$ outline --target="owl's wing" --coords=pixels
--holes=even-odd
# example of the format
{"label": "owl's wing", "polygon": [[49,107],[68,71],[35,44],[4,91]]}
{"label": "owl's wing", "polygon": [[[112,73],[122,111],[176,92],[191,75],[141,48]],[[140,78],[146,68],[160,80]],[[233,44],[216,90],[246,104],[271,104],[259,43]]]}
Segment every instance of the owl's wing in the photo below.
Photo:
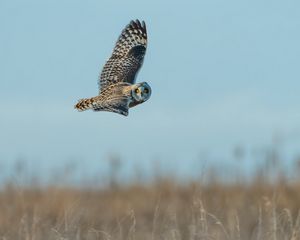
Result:
{"label": "owl's wing", "polygon": [[98,103],[94,104],[94,111],[108,111],[113,112],[127,116],[128,114],[130,99],[131,99],[129,94],[124,94],[123,90],[125,86],[126,87],[130,86],[130,84],[121,82],[113,85],[108,86],[101,94],[102,95],[98,96],[99,99]]}
{"label": "owl's wing", "polygon": [[94,111],[107,111],[117,113],[126,116],[128,116],[129,104],[129,98],[127,97],[119,97],[115,98],[109,99],[103,103],[102,103],[101,107],[95,108],[94,107]]}
{"label": "owl's wing", "polygon": [[135,79],[138,72],[142,65],[147,45],[147,34],[145,22],[140,23],[140,20],[132,21],[125,28],[122,32],[117,41],[113,51],[112,56],[108,60],[104,66],[99,78],[98,85],[99,83],[100,93],[106,88],[111,85],[120,82],[126,82],[131,84],[135,83]]}

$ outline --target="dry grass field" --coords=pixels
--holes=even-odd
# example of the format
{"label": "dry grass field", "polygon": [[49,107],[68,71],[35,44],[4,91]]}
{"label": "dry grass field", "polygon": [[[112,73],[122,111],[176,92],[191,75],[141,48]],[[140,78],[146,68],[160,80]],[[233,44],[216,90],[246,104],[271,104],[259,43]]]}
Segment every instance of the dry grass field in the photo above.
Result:
{"label": "dry grass field", "polygon": [[259,179],[247,184],[222,184],[217,182],[204,185],[196,182],[182,185],[175,183],[171,180],[159,180],[148,185],[135,183],[128,186],[93,189],[69,187],[18,187],[13,184],[8,184],[0,191],[0,239],[5,240],[16,239],[35,240],[66,239],[79,240],[83,239],[90,240],[119,240],[123,239],[134,240],[157,240],[161,239],[170,240],[210,240],[214,239],[231,240],[245,240],[249,239],[262,240],[293,240],[300,239],[300,183],[287,184],[284,179],[272,185],[265,183],[263,179]]}

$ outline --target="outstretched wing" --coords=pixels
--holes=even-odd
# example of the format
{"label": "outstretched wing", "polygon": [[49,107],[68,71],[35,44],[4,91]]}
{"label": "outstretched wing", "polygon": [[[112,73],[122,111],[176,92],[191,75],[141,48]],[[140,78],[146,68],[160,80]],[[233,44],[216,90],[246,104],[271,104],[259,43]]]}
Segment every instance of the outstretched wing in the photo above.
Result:
{"label": "outstretched wing", "polygon": [[108,99],[99,106],[94,108],[94,111],[106,111],[113,112],[126,116],[128,116],[129,104],[129,97],[123,96],[119,96],[112,98]]}
{"label": "outstretched wing", "polygon": [[123,115],[126,116],[128,115],[129,104],[131,99],[130,95],[130,91],[123,90],[125,89],[123,88],[130,87],[130,83],[121,82],[114,85],[110,85],[98,96],[94,98],[94,102],[93,107],[94,111],[108,111],[118,113]]}
{"label": "outstretched wing", "polygon": [[100,93],[104,91],[107,87],[118,82],[126,82],[131,84],[135,83],[135,79],[138,71],[141,68],[146,50],[147,42],[147,35],[145,22],[140,23],[140,20],[132,21],[125,28],[122,32],[116,44],[111,57],[109,59],[104,66],[100,76],[98,84],[100,89]]}

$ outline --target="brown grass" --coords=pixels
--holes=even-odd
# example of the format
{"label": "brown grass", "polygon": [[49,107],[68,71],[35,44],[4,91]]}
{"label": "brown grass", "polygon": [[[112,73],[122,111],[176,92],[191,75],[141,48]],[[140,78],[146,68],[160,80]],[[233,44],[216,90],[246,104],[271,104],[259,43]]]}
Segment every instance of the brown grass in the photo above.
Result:
{"label": "brown grass", "polygon": [[249,185],[237,184],[226,185],[218,183],[203,186],[199,183],[180,185],[164,180],[147,186],[136,184],[122,188],[95,190],[79,189],[68,187],[48,187],[42,188],[26,187],[22,188],[9,184],[0,192],[0,239],[45,239],[86,239],[91,240],[102,239],[107,240],[120,239],[136,240],[140,239],[151,240],[158,239],[173,240],[182,239],[193,240],[228,239],[244,240],[248,239],[275,240],[285,239],[290,240],[300,239],[300,183],[289,185],[283,181],[273,186],[257,181]]}

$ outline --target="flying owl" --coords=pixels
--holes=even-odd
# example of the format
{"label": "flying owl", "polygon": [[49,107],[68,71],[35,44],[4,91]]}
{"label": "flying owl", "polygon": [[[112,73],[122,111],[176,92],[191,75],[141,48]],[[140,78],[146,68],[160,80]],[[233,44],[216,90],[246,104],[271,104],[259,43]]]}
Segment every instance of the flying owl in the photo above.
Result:
{"label": "flying owl", "polygon": [[126,116],[128,115],[129,108],[133,107],[146,101],[151,97],[151,87],[145,82],[135,83],[136,76],[142,65],[146,51],[147,43],[147,35],[146,26],[144,20],[142,23],[138,20],[135,21],[131,21],[123,30],[116,43],[111,56],[105,64],[98,80],[99,90],[99,95],[94,97],[79,100],[75,107],[79,111],[84,111],[90,109],[97,111],[107,111],[117,113]]}

